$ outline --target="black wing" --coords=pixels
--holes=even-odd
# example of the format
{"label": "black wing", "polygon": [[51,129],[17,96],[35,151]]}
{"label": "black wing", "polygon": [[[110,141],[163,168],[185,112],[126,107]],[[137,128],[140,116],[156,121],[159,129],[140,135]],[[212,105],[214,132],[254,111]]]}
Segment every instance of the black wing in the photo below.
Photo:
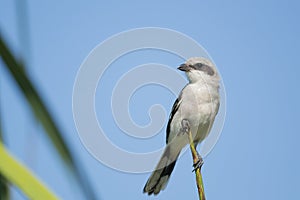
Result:
{"label": "black wing", "polygon": [[166,133],[166,143],[168,143],[168,141],[171,125],[172,120],[179,107],[180,104],[181,94],[176,100],[173,105],[172,110],[170,114],[169,119],[167,126]]}

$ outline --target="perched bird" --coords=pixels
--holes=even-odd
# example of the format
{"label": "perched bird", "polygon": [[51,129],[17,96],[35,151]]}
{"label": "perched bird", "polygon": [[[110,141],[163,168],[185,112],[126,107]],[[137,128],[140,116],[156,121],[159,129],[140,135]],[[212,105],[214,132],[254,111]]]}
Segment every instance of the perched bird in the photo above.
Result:
{"label": "perched bird", "polygon": [[[206,138],[212,127],[216,115],[217,115],[220,103],[219,98],[219,85],[220,79],[216,68],[212,62],[205,58],[199,57],[192,57],[183,64],[178,67],[178,69],[185,72],[189,82],[182,90],[175,102],[172,108],[166,130],[166,146],[163,154],[155,169],[149,178],[143,190],[144,193],[152,194],[156,195],[165,188],[176,163],[178,157],[181,151],[189,142],[187,134],[184,134],[182,124],[183,120],[188,121],[190,130],[192,134],[195,147]],[[199,163],[198,167],[203,164],[202,157]]]}

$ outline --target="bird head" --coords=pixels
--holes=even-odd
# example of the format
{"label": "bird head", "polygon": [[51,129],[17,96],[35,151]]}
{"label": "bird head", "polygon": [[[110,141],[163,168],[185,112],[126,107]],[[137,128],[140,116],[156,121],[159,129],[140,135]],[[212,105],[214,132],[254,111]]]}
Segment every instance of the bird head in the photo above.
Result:
{"label": "bird head", "polygon": [[216,68],[213,63],[209,60],[205,58],[201,57],[193,57],[189,59],[188,59],[185,63],[180,65],[178,68],[180,70],[185,72],[188,78],[191,83],[199,81],[204,79],[205,81],[212,80],[219,81],[219,76]]}

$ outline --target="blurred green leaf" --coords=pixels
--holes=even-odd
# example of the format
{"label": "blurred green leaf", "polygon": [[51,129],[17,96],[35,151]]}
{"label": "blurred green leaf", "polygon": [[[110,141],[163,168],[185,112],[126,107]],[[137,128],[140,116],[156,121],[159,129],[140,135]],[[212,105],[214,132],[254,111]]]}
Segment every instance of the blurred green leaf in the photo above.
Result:
{"label": "blurred green leaf", "polygon": [[[0,172],[0,200],[8,200],[9,198],[9,186],[7,181],[1,174]],[[3,136],[1,122],[1,117],[0,119],[0,142],[3,142]]]}
{"label": "blurred green leaf", "polygon": [[52,143],[56,148],[60,155],[71,171],[74,175],[78,183],[83,190],[85,195],[87,199],[92,200],[97,199],[87,178],[75,161],[67,145],[62,136],[62,134],[58,128],[54,120],[40,96],[24,70],[22,64],[18,63],[17,61],[8,48],[0,34],[0,54],[4,62],[6,67],[14,79],[24,95],[38,121],[42,124],[46,132]]}
{"label": "blurred green leaf", "polygon": [[26,196],[30,199],[34,199],[38,200],[42,199],[53,200],[58,199],[54,194],[37,179],[29,169],[28,169],[19,162],[14,159],[6,150],[3,145],[1,141],[0,143],[0,173],[8,180],[15,185],[21,190],[23,191]]}

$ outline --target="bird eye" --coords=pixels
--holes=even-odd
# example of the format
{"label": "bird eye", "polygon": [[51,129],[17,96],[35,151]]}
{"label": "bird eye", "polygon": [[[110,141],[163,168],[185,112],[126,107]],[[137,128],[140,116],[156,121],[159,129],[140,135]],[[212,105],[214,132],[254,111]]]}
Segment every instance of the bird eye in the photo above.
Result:
{"label": "bird eye", "polygon": [[198,69],[199,71],[200,69],[203,65],[202,63],[196,63],[195,65],[194,63],[194,68]]}

